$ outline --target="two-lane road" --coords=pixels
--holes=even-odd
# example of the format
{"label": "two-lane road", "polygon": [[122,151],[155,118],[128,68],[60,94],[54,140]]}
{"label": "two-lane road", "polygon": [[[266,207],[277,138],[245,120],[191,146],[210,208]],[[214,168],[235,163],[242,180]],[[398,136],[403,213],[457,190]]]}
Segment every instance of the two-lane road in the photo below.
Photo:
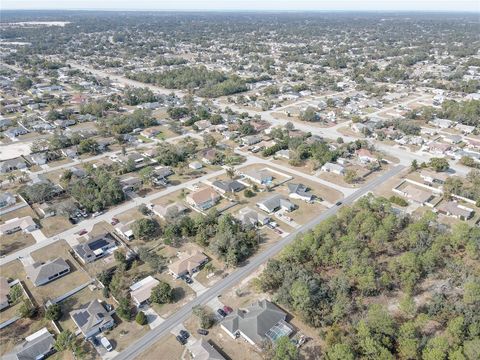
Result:
{"label": "two-lane road", "polygon": [[[298,234],[312,229],[318,224],[333,215],[336,214],[341,206],[334,206],[321,214],[298,230],[290,234],[251,259],[243,266],[239,268],[199,296],[181,308],[156,328],[149,332],[114,358],[117,360],[130,360],[134,359],[144,352],[157,341],[161,337],[167,335],[173,328],[187,319],[191,314],[193,308],[198,305],[204,305],[211,300],[240,282],[257,269],[269,259],[276,255],[287,245],[293,241]],[[343,204],[349,205],[362,196],[373,190],[381,184],[402,171],[406,167],[398,165],[347,197],[343,198]],[[163,358],[159,354],[159,360]]]}

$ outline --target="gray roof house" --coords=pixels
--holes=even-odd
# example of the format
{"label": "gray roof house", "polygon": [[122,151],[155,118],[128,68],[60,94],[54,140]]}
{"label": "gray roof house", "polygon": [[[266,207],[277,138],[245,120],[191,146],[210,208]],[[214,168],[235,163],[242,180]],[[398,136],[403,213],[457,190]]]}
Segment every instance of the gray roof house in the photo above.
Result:
{"label": "gray roof house", "polygon": [[10,206],[15,204],[16,202],[16,198],[14,194],[7,192],[5,192],[0,194],[0,208],[2,208]]}
{"label": "gray roof house", "polygon": [[105,233],[94,237],[92,237],[86,242],[82,244],[74,245],[73,249],[76,254],[80,259],[84,263],[91,263],[104,256],[106,251],[117,246],[114,237],[109,233]]}
{"label": "gray roof house", "polygon": [[53,335],[49,332],[47,328],[42,328],[42,329],[27,337],[26,337],[24,342],[17,346],[14,350],[14,359],[21,360],[34,360],[43,359],[47,357],[55,351],[53,347],[55,340]]}
{"label": "gray roof house", "polygon": [[289,185],[288,183],[289,196],[290,198],[302,200],[307,201],[312,201],[313,197],[313,195],[306,186],[300,183],[296,184],[294,183],[290,183]]}
{"label": "gray roof house", "polygon": [[259,208],[268,213],[272,213],[278,210],[282,209],[288,211],[293,211],[296,207],[296,205],[289,201],[289,200],[278,194],[275,194],[261,201],[256,204]]}
{"label": "gray roof house", "polygon": [[244,311],[238,309],[227,316],[221,323],[221,328],[229,335],[233,338],[242,337],[248,342],[253,345],[260,345],[266,338],[274,341],[281,336],[289,336],[293,330],[285,320],[287,314],[275,305],[267,300],[260,300],[251,305]]}
{"label": "gray roof house", "polygon": [[202,338],[192,343],[187,345],[189,351],[194,360],[225,360],[225,357],[222,356],[208,341]]}
{"label": "gray roof house", "polygon": [[242,175],[246,178],[258,184],[263,185],[272,183],[273,177],[268,171],[264,170],[258,170],[260,171],[254,170],[249,170],[251,171],[244,172]]}
{"label": "gray roof house", "polygon": [[0,162],[0,173],[7,173],[11,171],[24,169],[27,168],[27,163],[21,158],[17,158],[13,159],[7,160]]}
{"label": "gray roof house", "polygon": [[238,192],[244,189],[245,185],[235,180],[227,181],[223,181],[217,180],[212,183],[212,187],[220,193],[223,194],[229,192]]}
{"label": "gray roof house", "polygon": [[50,260],[44,263],[34,263],[25,267],[27,278],[29,278],[35,286],[40,286],[48,283],[70,272],[70,267],[63,258],[58,257],[52,260]]}
{"label": "gray roof house", "polygon": [[109,312],[104,307],[99,300],[95,299],[88,303],[83,305],[79,308],[70,312],[70,316],[86,339],[89,338],[105,330],[111,329],[115,325],[115,321]]}

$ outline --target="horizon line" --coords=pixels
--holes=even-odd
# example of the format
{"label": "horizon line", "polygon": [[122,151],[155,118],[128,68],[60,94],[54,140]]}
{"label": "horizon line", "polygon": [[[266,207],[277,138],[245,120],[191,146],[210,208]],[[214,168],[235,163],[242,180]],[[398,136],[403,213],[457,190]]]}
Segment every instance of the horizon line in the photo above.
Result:
{"label": "horizon line", "polygon": [[480,13],[480,9],[474,10],[445,10],[423,9],[350,9],[316,9],[314,8],[296,9],[224,9],[220,8],[216,9],[197,9],[193,8],[185,9],[169,9],[147,8],[140,8],[136,9],[128,8],[34,8],[30,9],[18,8],[9,8],[5,9],[0,9],[0,13],[6,11],[21,11],[83,11],[87,12],[94,11],[117,12],[121,11],[134,12],[148,11],[163,12],[194,12],[198,13],[219,12],[264,12],[277,13],[281,12],[290,13],[315,12],[329,13],[335,13],[339,12],[346,13],[412,13],[447,13],[463,14],[461,13],[475,14]]}

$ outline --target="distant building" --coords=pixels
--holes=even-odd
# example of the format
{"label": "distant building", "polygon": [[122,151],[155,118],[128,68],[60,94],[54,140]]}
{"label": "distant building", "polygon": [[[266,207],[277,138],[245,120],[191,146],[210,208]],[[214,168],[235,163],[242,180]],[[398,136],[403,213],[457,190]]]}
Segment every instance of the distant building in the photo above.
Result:
{"label": "distant building", "polygon": [[334,163],[327,162],[321,167],[321,171],[326,172],[330,172],[339,175],[344,175],[345,171],[345,169],[342,165]]}
{"label": "distant building", "polygon": [[304,185],[300,183],[296,184],[294,183],[290,183],[287,185],[289,192],[289,197],[295,199],[303,200],[308,202],[313,200],[313,195],[309,189]]}
{"label": "distant building", "polygon": [[273,180],[273,176],[266,170],[250,170],[243,173],[243,176],[247,179],[255,183],[262,185],[267,185],[271,184]]}
{"label": "distant building", "polygon": [[216,205],[220,198],[219,194],[215,192],[212,188],[206,187],[201,189],[187,195],[185,200],[192,206],[201,210],[207,210]]}
{"label": "distant building", "polygon": [[29,232],[36,230],[38,227],[36,223],[33,220],[31,216],[27,216],[22,218],[15,218],[5,221],[5,223],[0,226],[0,235],[6,235],[14,233],[18,231]]}

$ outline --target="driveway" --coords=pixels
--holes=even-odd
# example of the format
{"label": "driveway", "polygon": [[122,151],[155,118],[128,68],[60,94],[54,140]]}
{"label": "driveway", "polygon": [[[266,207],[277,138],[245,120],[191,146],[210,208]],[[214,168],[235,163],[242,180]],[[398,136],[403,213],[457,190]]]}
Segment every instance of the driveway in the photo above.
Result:
{"label": "driveway", "polygon": [[209,289],[203,285],[198,281],[194,278],[197,276],[198,272],[194,274],[193,273],[192,278],[193,282],[191,284],[187,284],[197,295],[197,296],[205,292],[205,291]]}
{"label": "driveway", "polygon": [[43,233],[41,230],[37,229],[38,230],[31,231],[30,233],[34,238],[37,243],[47,240],[47,238]]}
{"label": "driveway", "polygon": [[141,309],[145,314],[147,318],[147,322],[150,328],[150,329],[154,329],[162,323],[163,323],[164,319],[157,314],[154,310],[154,309],[149,306],[143,306]]}

